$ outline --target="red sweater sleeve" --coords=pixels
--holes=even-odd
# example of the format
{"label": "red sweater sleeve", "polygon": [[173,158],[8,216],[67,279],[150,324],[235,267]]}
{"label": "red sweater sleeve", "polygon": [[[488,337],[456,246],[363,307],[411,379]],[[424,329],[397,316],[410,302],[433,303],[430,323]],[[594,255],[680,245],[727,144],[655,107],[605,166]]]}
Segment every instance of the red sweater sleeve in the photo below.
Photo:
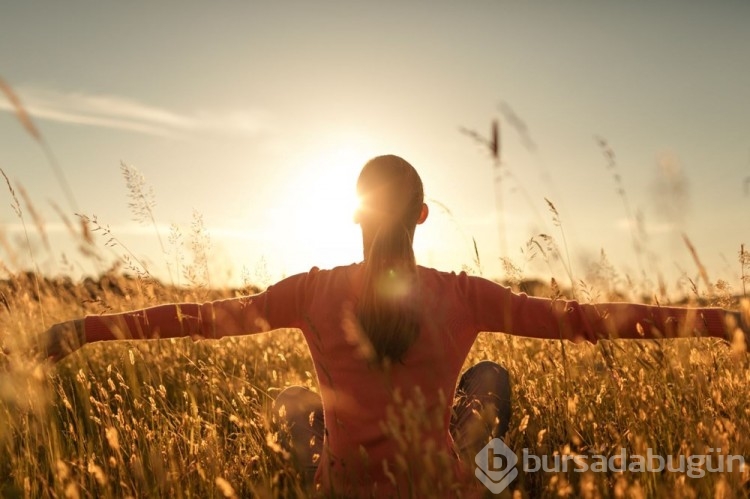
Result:
{"label": "red sweater sleeve", "polygon": [[202,304],[192,303],[167,304],[124,313],[88,316],[84,320],[86,342],[119,339],[147,339],[185,337],[218,338],[229,335],[252,334],[285,327],[298,327],[303,314],[307,296],[306,291],[310,279],[316,269],[309,273],[299,274],[285,279],[270,287],[265,292],[254,295],[208,302]]}
{"label": "red sweater sleeve", "polygon": [[462,284],[470,310],[479,331],[503,332],[516,335],[545,339],[566,339],[574,341],[586,340],[595,343],[598,339],[617,338],[633,339],[644,338],[648,339],[698,336],[710,336],[726,338],[725,311],[719,308],[690,308],[654,306],[626,303],[581,304],[575,301],[545,299],[513,293],[510,289],[483,278],[466,276]]}

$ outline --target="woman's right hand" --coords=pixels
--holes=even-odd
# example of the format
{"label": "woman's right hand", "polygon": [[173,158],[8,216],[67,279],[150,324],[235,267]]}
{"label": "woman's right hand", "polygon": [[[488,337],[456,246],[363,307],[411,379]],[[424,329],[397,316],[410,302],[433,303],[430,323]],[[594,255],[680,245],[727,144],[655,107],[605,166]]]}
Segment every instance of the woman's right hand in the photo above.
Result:
{"label": "woman's right hand", "polygon": [[52,326],[43,333],[37,339],[40,357],[57,362],[66,356],[82,347],[86,342],[85,336],[84,321],[80,319],[56,324]]}

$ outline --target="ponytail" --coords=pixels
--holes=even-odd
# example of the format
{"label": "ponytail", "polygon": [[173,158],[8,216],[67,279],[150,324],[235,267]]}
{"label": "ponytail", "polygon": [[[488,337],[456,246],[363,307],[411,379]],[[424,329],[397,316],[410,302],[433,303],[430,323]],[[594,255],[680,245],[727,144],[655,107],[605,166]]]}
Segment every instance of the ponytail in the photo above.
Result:
{"label": "ponytail", "polygon": [[[422,183],[412,166],[398,157],[398,176],[400,181],[395,183],[400,199],[391,205],[402,205],[383,218],[377,228],[364,261],[364,276],[362,293],[357,308],[357,317],[361,328],[372,347],[372,354],[379,364],[401,362],[409,347],[416,341],[420,331],[419,286],[416,261],[412,245],[414,229],[423,201]],[[372,167],[381,158],[376,158],[364,168]],[[390,166],[394,165],[390,156]]]}

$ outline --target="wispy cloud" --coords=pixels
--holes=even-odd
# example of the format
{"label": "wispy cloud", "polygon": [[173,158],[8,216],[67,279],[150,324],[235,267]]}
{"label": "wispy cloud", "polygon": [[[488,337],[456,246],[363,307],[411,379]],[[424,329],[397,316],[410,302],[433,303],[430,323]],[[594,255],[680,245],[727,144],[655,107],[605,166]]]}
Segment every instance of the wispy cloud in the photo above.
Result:
{"label": "wispy cloud", "polygon": [[[128,97],[78,92],[63,92],[53,89],[37,87],[16,87],[15,89],[28,113],[36,119],[87,126],[116,129],[152,135],[177,138],[186,137],[196,133],[210,133],[249,136],[256,135],[269,129],[269,117],[264,113],[255,110],[203,111],[184,113],[144,103]],[[12,103],[0,98],[0,111],[15,112]]]}
{"label": "wispy cloud", "polygon": [[[207,233],[213,238],[220,240],[234,240],[260,242],[267,242],[273,240],[273,234],[271,230],[255,229],[251,230],[233,227],[221,226],[207,227]],[[155,238],[156,234],[154,226],[150,225],[141,225],[136,222],[124,222],[106,226],[113,236],[120,237],[142,237]],[[20,222],[0,222],[0,234],[6,234],[13,235],[39,232],[35,227],[25,226]],[[70,227],[61,222],[44,222],[44,232],[54,237],[62,235],[71,236]],[[164,224],[157,224],[156,229],[158,233],[165,237],[169,236],[173,226]],[[181,227],[182,233],[187,234],[189,227]],[[99,241],[105,242],[106,238],[102,236]]]}
{"label": "wispy cloud", "polygon": [[[645,222],[642,228],[646,234],[654,234],[677,233],[680,229],[678,225],[672,222],[661,222],[653,223]],[[621,230],[637,230],[641,229],[636,225],[636,223],[626,218],[618,218],[616,222],[616,227]]]}

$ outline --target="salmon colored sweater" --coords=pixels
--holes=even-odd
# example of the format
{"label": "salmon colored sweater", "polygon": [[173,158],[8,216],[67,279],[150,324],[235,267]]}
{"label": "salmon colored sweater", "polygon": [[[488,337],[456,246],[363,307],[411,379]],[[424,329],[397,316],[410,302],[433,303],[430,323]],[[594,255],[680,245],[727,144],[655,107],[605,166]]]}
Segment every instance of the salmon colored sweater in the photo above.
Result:
{"label": "salmon colored sweater", "polygon": [[[520,294],[484,278],[418,267],[422,316],[420,334],[401,362],[392,366],[387,375],[364,362],[361,347],[351,316],[360,294],[363,271],[362,263],[325,270],[314,269],[285,279],[257,295],[202,303],[169,304],[126,313],[85,317],[86,341],[185,337],[216,338],[257,333],[280,328],[299,328],[304,335],[313,358],[323,403],[326,435],[316,477],[323,490],[358,494],[377,485],[378,497],[406,491],[408,476],[397,472],[419,452],[448,455],[456,472],[473,477],[473,463],[466,470],[457,462],[449,429],[451,407],[460,370],[475,339],[480,331],[501,332],[533,338],[595,342],[601,338],[655,338],[685,336],[725,336],[724,310],[713,308],[692,309],[621,303],[581,304],[574,301],[544,299]],[[405,443],[403,434],[416,424],[405,422],[398,408],[408,406],[411,413],[424,410],[422,443]]]}

